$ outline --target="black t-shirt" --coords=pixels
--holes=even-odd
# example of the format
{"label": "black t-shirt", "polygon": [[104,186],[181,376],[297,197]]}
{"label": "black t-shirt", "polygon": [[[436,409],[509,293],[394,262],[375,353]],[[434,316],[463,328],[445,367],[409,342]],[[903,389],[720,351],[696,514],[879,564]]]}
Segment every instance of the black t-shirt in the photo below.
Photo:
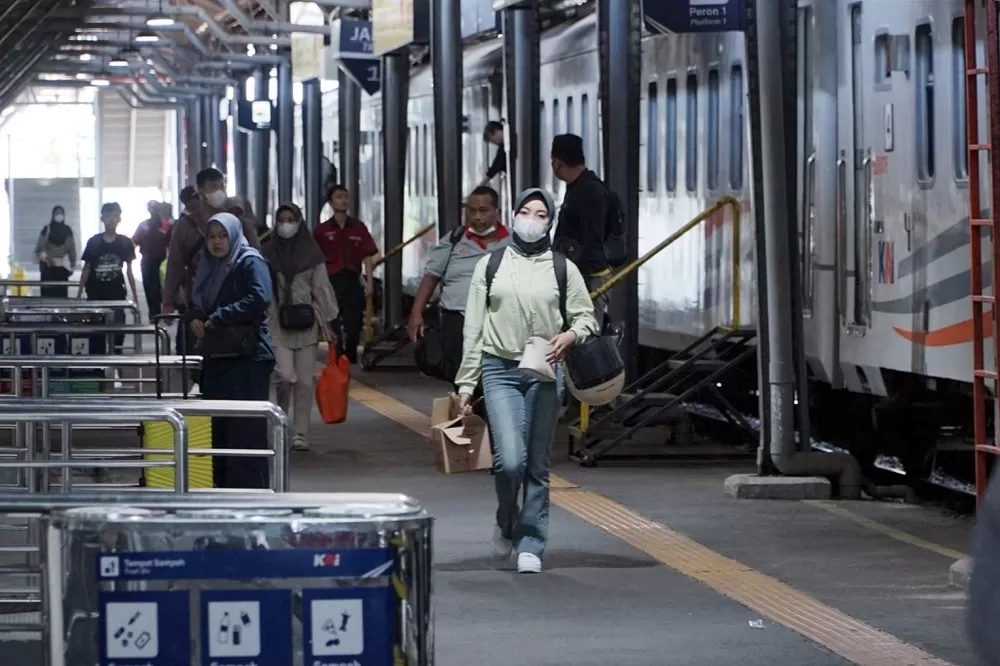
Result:
{"label": "black t-shirt", "polygon": [[598,273],[608,268],[608,264],[604,254],[604,240],[606,236],[606,221],[610,200],[607,188],[599,178],[590,170],[586,170],[573,182],[567,185],[562,205],[558,214],[558,223],[553,239],[553,247],[568,256],[578,267],[585,277]]}
{"label": "black t-shirt", "polygon": [[119,234],[110,242],[104,239],[102,233],[89,238],[82,256],[83,261],[90,266],[90,272],[85,287],[88,300],[125,300],[127,296],[125,280],[122,268],[124,264],[132,262],[135,258],[135,250],[132,240],[126,236]]}

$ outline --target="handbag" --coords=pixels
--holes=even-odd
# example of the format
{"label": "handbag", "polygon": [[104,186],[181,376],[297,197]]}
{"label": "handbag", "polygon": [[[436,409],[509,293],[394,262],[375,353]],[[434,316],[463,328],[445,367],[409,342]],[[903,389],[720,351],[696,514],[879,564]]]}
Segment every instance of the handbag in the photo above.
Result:
{"label": "handbag", "polygon": [[293,279],[285,279],[285,286],[283,293],[285,305],[279,305],[278,312],[279,324],[283,329],[296,331],[311,329],[316,323],[314,310],[312,304],[292,304],[292,283]]}
{"label": "handbag", "polygon": [[414,350],[414,357],[415,365],[421,373],[429,377],[453,383],[458,370],[453,360],[454,355],[443,331],[439,328],[425,330],[424,334],[416,343]]}
{"label": "handbag", "polygon": [[255,354],[258,336],[257,327],[252,325],[240,324],[207,329],[204,336],[197,341],[196,352],[206,359],[233,359],[250,358]]}

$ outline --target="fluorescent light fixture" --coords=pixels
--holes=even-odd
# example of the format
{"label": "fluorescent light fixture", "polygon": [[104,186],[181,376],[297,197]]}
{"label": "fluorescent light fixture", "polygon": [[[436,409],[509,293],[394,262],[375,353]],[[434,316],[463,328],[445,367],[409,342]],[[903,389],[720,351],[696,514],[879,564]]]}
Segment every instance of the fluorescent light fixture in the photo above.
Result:
{"label": "fluorescent light fixture", "polygon": [[109,81],[105,79],[93,79],[90,83],[91,86],[100,87],[105,87],[109,85]]}
{"label": "fluorescent light fixture", "polygon": [[164,14],[155,14],[146,19],[146,25],[150,27],[165,27],[174,25],[175,22],[173,18]]}
{"label": "fluorescent light fixture", "polygon": [[78,80],[82,80],[86,81],[91,79],[91,75],[86,73],[77,73],[74,77]]}
{"label": "fluorescent light fixture", "polygon": [[79,59],[82,61],[88,61],[92,60],[93,56],[89,53],[83,53],[82,55],[81,53]]}
{"label": "fluorescent light fixture", "polygon": [[135,36],[135,41],[139,43],[154,43],[159,41],[159,36],[152,32],[148,31],[142,31]]}
{"label": "fluorescent light fixture", "polygon": [[112,57],[108,62],[108,66],[111,67],[121,68],[122,67],[128,67],[129,64],[128,61],[120,57]]}

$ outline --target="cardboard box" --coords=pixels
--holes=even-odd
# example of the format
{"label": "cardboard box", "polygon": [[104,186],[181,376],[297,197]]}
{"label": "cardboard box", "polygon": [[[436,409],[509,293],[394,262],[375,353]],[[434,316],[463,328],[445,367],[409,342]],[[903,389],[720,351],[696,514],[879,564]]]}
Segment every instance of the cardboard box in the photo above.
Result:
{"label": "cardboard box", "polygon": [[476,416],[467,416],[452,419],[431,427],[431,434],[435,457],[438,470],[446,474],[480,470],[489,470],[492,466],[492,458],[488,428],[484,420]]}
{"label": "cardboard box", "polygon": [[454,420],[460,415],[459,408],[459,398],[456,394],[452,393],[447,396],[435,399],[432,404],[432,409],[430,423],[432,426]]}

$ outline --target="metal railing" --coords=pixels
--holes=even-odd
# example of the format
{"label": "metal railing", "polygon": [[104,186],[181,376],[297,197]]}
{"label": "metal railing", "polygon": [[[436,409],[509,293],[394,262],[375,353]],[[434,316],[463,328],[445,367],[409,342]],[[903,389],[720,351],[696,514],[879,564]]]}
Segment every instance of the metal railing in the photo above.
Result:
{"label": "metal railing", "polygon": [[[48,355],[36,356],[13,355],[0,357],[0,368],[12,368],[13,394],[19,397],[23,394],[21,380],[25,369],[39,370],[38,382],[32,382],[35,387],[57,383],[84,381],[107,381],[107,378],[52,378],[50,370],[55,369],[97,369],[101,370],[122,369],[140,369],[140,376],[135,378],[127,378],[121,381],[139,385],[157,382],[158,378],[141,376],[141,370],[161,368],[197,370],[201,363],[201,357],[193,356],[162,356],[158,359],[152,356],[107,355],[101,356],[67,355]],[[50,389],[42,387],[41,392],[33,391],[34,397],[48,397]],[[170,373],[166,373],[164,384],[169,392],[170,384]]]}
{"label": "metal railing", "polygon": [[[362,344],[368,346],[372,342],[375,313],[374,312],[374,294],[368,294],[366,297],[364,325],[362,335]],[[387,252],[373,265],[373,269],[385,263],[386,260],[401,252],[405,248],[425,235],[429,232],[436,228],[436,224],[429,224],[421,229],[414,235],[408,239],[392,248]]]}
{"label": "metal railing", "polygon": [[[104,461],[74,458],[69,425],[73,422],[109,423],[122,418],[117,412],[106,410],[94,410],[60,401],[23,401],[5,406],[1,417],[4,421],[25,424],[59,425],[62,433],[62,444],[55,459],[49,439],[42,440],[40,450],[36,450],[33,427],[26,428],[28,436],[23,450],[0,449],[0,470],[17,470],[19,478],[14,488],[28,496],[51,493],[50,471],[59,470],[61,474],[60,488],[67,493],[71,487],[72,470],[100,467],[133,468],[139,466],[133,461]],[[18,604],[20,610],[42,608],[41,564],[40,559],[42,539],[38,520],[28,516],[25,524],[0,523],[0,535],[22,532],[26,535],[23,544],[10,545],[9,540],[0,546],[0,555],[6,556],[0,570],[0,574],[23,577],[21,583],[12,582],[0,589],[0,612],[8,604]],[[173,460],[141,462],[142,466],[170,467],[174,469],[174,493],[181,495],[188,493],[188,430],[186,421],[178,411],[168,406],[151,403],[130,408],[132,414],[141,414],[146,420],[167,422],[173,430]],[[34,627],[20,623],[0,625],[0,630],[21,631]],[[23,555],[23,561],[7,561],[11,555]]]}
{"label": "metal railing", "polygon": [[[731,313],[730,324],[733,329],[740,329],[741,317],[741,228],[742,202],[736,198],[728,195],[723,197],[637,259],[615,273],[611,279],[590,293],[591,300],[596,299],[610,290],[649,261],[655,256],[676,242],[685,235],[727,207],[731,208],[732,257],[731,262]],[[580,409],[580,430],[585,431],[589,428],[590,406],[582,403]]]}
{"label": "metal railing", "polygon": [[83,312],[107,312],[124,311],[132,314],[133,324],[141,324],[141,316],[139,306],[134,302],[129,300],[113,301],[93,300],[69,298],[14,297],[8,296],[0,299],[0,319],[7,321],[10,316],[37,316],[71,314]]}
{"label": "metal railing", "polygon": [[11,296],[16,296],[32,298],[33,296],[29,294],[23,294],[21,290],[34,289],[39,289],[47,287],[60,288],[65,288],[69,289],[74,287],[78,288],[81,284],[77,281],[55,281],[33,280],[0,279],[0,297]]}
{"label": "metal railing", "polygon": [[[175,410],[186,417],[226,417],[265,418],[268,422],[268,449],[189,449],[188,455],[192,457],[265,457],[271,459],[271,490],[276,493],[287,493],[290,486],[290,469],[288,458],[289,429],[287,416],[281,408],[268,401],[186,399],[157,399],[155,395],[137,396],[140,400],[131,400],[123,406],[121,400],[104,394],[59,396],[58,401],[75,407],[98,406],[105,410],[117,410],[136,419],[138,415],[129,410],[139,410],[149,404],[162,405]],[[103,455],[115,456],[132,455],[150,455],[150,449],[117,448],[111,449],[88,450],[88,452],[101,451]],[[0,422],[5,421],[2,408],[12,399],[0,399]]]}
{"label": "metal railing", "polygon": [[111,350],[114,346],[114,336],[121,335],[134,337],[134,351],[142,352],[142,338],[147,335],[160,337],[161,348],[170,349],[171,337],[167,329],[151,325],[87,324],[49,324],[41,323],[36,325],[16,324],[0,324],[0,337],[8,337],[11,342],[11,349],[17,349],[17,337],[23,335],[29,336],[31,350],[37,350],[38,338],[65,336],[70,337],[87,337],[95,335],[105,335],[106,349]]}

